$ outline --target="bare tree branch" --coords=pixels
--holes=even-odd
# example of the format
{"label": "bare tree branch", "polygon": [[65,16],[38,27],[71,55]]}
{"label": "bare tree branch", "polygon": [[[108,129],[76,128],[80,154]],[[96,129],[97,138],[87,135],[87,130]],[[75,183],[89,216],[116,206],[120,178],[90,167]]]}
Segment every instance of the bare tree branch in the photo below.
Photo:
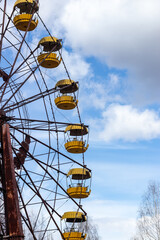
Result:
{"label": "bare tree branch", "polygon": [[147,190],[143,196],[139,211],[139,218],[137,221],[137,235],[129,240],[160,240],[160,184],[155,182],[150,182]]}

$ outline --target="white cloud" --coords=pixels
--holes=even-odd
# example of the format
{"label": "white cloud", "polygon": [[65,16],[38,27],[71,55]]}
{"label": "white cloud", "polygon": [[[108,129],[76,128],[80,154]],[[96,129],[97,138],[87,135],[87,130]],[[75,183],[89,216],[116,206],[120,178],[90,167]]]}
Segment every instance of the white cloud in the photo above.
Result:
{"label": "white cloud", "polygon": [[[110,74],[105,78],[103,80],[98,78],[94,77],[91,71],[92,70],[90,70],[84,79],[81,79],[80,84],[79,101],[79,105],[82,113],[92,110],[92,113],[90,112],[91,114],[96,110],[100,111],[104,111],[109,103],[123,103],[125,102],[124,97],[119,94],[119,91],[121,87],[120,81],[120,77],[118,75],[114,74]],[[88,121],[88,114],[87,116],[87,123]],[[92,122],[94,121],[92,118]]]}
{"label": "white cloud", "polygon": [[[69,73],[71,74],[71,79],[72,77],[75,81],[83,79],[90,73],[91,74],[90,64],[85,61],[81,55],[75,52],[69,52],[65,50],[63,50],[63,58],[67,66],[67,69],[69,69]],[[60,69],[59,70],[60,72]]]}
{"label": "white cloud", "polygon": [[[124,67],[123,60],[127,60],[131,52],[134,57],[138,53],[138,49],[135,47],[145,47],[144,42],[145,44],[154,39],[158,25],[160,3],[156,0],[152,1],[136,0],[133,2],[126,0],[113,0],[112,2],[104,0],[97,0],[91,1],[79,0],[77,1],[71,0],[66,7],[62,17],[61,17],[63,25],[66,31],[66,36],[69,43],[74,47],[82,48],[88,54],[99,56],[108,57],[110,64],[117,63],[118,66]],[[118,57],[121,52],[123,59],[119,59]],[[152,32],[152,36],[148,35]],[[150,39],[146,38],[150,36]]]}
{"label": "white cloud", "polygon": [[109,76],[110,78],[110,82],[111,86],[115,86],[114,87],[118,85],[119,81],[119,79],[118,75],[114,74],[110,74]]}
{"label": "white cloud", "polygon": [[[111,66],[128,70],[130,89],[129,94],[136,103],[142,102],[149,103],[155,101],[160,101],[159,92],[159,64],[160,60],[159,49],[160,28],[159,25],[160,17],[159,13],[160,9],[160,4],[159,0],[137,0],[133,1],[127,0],[113,0],[112,2],[108,0],[76,0],[65,1],[51,0],[47,0],[45,1],[40,1],[40,8],[39,12],[47,27],[53,35],[63,39],[66,44],[77,52],[79,50],[81,55],[90,56],[94,56],[104,62]],[[48,35],[43,26],[39,23],[36,34],[39,35],[43,29],[43,34]],[[131,85],[134,94],[130,95],[131,89]]]}
{"label": "white cloud", "polygon": [[[83,79],[91,73],[90,64],[85,61],[82,56],[75,52],[68,52],[67,50],[63,49],[62,54],[62,56],[68,71],[70,76],[74,81],[78,81]],[[64,78],[68,78],[63,63],[61,62],[59,66],[53,70],[54,69],[47,69],[41,68],[42,71],[46,74],[47,74],[48,78],[53,79],[57,79],[57,81]],[[53,81],[51,79],[51,81],[53,85]]]}
{"label": "white cloud", "polygon": [[86,81],[83,81],[83,86],[81,83],[80,88],[80,98],[79,102],[81,109],[85,110],[90,108],[92,109],[94,108],[98,110],[103,110],[105,107],[107,100],[109,100],[109,95],[105,85],[92,80],[86,79]]}
{"label": "white cloud", "polygon": [[96,135],[98,130],[99,136],[98,140],[102,140],[108,142],[116,140],[121,140],[125,141],[134,142],[140,140],[149,140],[160,137],[160,118],[156,112],[152,110],[147,109],[143,111],[141,111],[129,105],[111,104],[103,113],[102,115],[102,119],[96,119],[92,120],[90,125],[92,129],[97,130]]}
{"label": "white cloud", "polygon": [[[135,93],[139,101],[145,100],[146,102],[160,100],[157,85],[159,86],[159,61],[160,63],[159,46],[160,30],[159,25],[160,17],[159,13],[160,9],[160,2],[157,0],[136,0],[132,2],[129,0],[115,0],[111,1],[101,0],[87,0],[89,1],[81,0],[76,1],[72,0],[66,5],[63,14],[59,20],[64,29],[66,38],[68,45],[78,50],[79,49],[87,56],[94,56],[105,62],[110,66],[118,68],[127,69],[129,73],[131,85],[135,86],[136,90]],[[143,89],[144,95],[140,94]],[[150,93],[150,98],[147,97]]]}

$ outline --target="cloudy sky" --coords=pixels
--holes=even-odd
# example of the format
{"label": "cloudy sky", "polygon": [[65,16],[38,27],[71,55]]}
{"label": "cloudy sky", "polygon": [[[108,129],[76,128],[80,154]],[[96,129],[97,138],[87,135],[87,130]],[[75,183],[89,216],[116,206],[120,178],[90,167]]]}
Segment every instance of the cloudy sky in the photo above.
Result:
{"label": "cloudy sky", "polygon": [[[86,154],[86,163],[93,171],[92,193],[89,199],[84,201],[84,206],[90,216],[97,225],[101,240],[129,240],[135,232],[135,223],[139,204],[142,196],[150,180],[159,180],[160,176],[160,152],[159,148],[160,140],[160,96],[159,92],[160,88],[160,46],[159,42],[160,36],[160,0],[154,0],[73,0],[40,0],[40,15],[54,37],[62,38],[64,43],[63,56],[72,78],[80,83],[79,106],[83,122],[90,125],[90,146]],[[43,32],[43,26],[39,24],[39,29],[34,36],[34,41],[37,42]],[[61,75],[61,67],[55,71],[55,78],[60,79]]]}
{"label": "cloudy sky", "polygon": [[160,47],[159,43],[160,35],[160,4],[159,0],[114,0],[110,1],[106,0],[73,0],[67,1],[59,0],[47,0],[39,2],[41,3],[40,13],[53,35],[63,39],[64,43],[64,58],[65,58],[72,77],[80,82],[80,87],[79,104],[83,121],[90,125],[90,147],[86,155],[87,165],[93,169],[93,175],[92,194],[90,198],[86,200],[84,204],[89,214],[98,226],[100,236],[102,240],[128,240],[134,234],[135,228],[135,222],[140,201],[149,181],[153,179],[159,181],[160,173],[159,149],[160,137],[160,114],[159,110],[160,96],[159,92],[160,86],[159,76],[160,62]]}

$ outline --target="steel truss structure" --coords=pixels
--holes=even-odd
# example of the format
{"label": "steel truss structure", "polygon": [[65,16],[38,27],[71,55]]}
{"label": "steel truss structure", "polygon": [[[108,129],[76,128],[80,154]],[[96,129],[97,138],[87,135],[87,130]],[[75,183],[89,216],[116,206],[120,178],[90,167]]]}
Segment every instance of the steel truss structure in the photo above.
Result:
{"label": "steel truss structure", "polygon": [[[90,172],[92,171],[87,167],[84,158],[84,153],[77,155],[69,154],[64,147],[64,136],[65,128],[69,125],[88,127],[82,122],[78,106],[76,106],[75,113],[72,120],[71,114],[57,109],[54,103],[54,94],[58,93],[59,89],[55,88],[55,83],[54,70],[45,71],[40,65],[37,60],[38,50],[38,44],[34,40],[39,33],[28,32],[28,28],[23,32],[15,27],[13,20],[14,14],[14,8],[11,8],[11,1],[1,0],[0,5],[0,108],[0,202],[0,239],[31,239],[38,240],[58,238],[66,239],[63,234],[63,230],[60,225],[63,212],[73,210],[80,211],[87,215],[82,206],[82,199],[76,199],[71,197],[66,190],[66,182],[67,172],[74,166],[86,169]],[[39,23],[46,35],[52,37],[48,29],[37,12]],[[70,76],[62,56],[62,52],[59,51],[67,78],[71,80]]]}

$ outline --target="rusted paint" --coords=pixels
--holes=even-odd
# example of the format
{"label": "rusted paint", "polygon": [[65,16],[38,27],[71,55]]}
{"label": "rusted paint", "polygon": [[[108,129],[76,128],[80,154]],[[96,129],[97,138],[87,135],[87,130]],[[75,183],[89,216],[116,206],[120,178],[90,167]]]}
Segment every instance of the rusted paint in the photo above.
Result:
{"label": "rusted paint", "polygon": [[20,169],[23,164],[24,164],[27,154],[28,150],[29,152],[30,137],[31,136],[26,135],[25,137],[25,141],[22,141],[21,146],[19,149],[19,150],[16,157],[14,157],[14,164],[17,169]]}
{"label": "rusted paint", "polygon": [[3,188],[5,189],[4,194],[5,213],[6,219],[6,233],[9,237],[7,238],[10,239],[23,240],[24,238],[23,234],[21,218],[19,205],[17,189],[15,174],[14,169],[14,164],[12,152],[10,134],[9,125],[7,124],[3,124],[2,127],[2,143],[3,155],[2,153],[3,159]]}
{"label": "rusted paint", "polygon": [[7,73],[2,70],[0,70],[0,77],[2,77],[5,82],[7,81],[9,76],[8,75]]}

